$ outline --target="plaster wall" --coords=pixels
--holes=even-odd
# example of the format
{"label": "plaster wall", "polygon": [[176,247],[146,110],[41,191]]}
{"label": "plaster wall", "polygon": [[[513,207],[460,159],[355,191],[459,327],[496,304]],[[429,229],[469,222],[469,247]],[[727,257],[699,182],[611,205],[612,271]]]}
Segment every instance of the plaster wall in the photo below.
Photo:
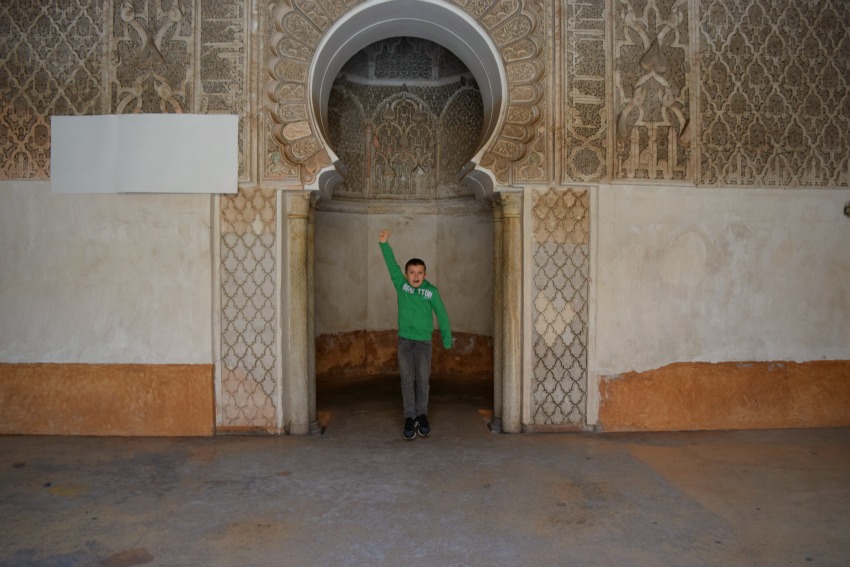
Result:
{"label": "plaster wall", "polygon": [[210,195],[60,195],[51,193],[49,182],[0,181],[0,363],[33,363],[212,364]]}
{"label": "plaster wall", "polygon": [[490,211],[479,209],[468,214],[398,213],[362,213],[318,211],[315,218],[316,280],[317,378],[324,379],[397,373],[397,307],[396,298],[377,241],[380,230],[386,228],[391,231],[390,243],[401,268],[413,256],[426,261],[428,279],[439,288],[451,322],[454,344],[450,351],[443,350],[435,327],[433,372],[485,377],[493,376],[493,227]]}
{"label": "plaster wall", "polygon": [[383,227],[391,231],[390,241],[399,264],[403,268],[408,258],[417,257],[426,261],[428,280],[438,287],[449,315],[453,331],[491,336],[493,331],[492,298],[493,262],[492,220],[488,213],[458,216],[403,214],[369,214],[317,212],[315,219],[316,275],[316,327],[318,335],[363,330],[386,330],[398,328],[395,295],[378,244],[378,234]]}
{"label": "plaster wall", "polygon": [[674,362],[787,361],[850,360],[850,237],[850,219],[843,215],[844,203],[850,200],[850,190],[707,189],[610,186],[598,189],[596,365],[597,374],[611,376],[660,368]]}

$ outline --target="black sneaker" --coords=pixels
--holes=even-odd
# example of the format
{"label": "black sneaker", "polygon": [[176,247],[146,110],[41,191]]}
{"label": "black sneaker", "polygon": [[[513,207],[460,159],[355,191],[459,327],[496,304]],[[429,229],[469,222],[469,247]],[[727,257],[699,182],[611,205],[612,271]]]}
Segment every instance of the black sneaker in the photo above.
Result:
{"label": "black sneaker", "polygon": [[404,427],[403,434],[404,439],[409,441],[415,439],[416,435],[416,423],[413,418],[406,418]]}
{"label": "black sneaker", "polygon": [[415,423],[417,431],[420,437],[428,437],[431,433],[430,428],[427,417],[424,413],[416,418],[416,422]]}

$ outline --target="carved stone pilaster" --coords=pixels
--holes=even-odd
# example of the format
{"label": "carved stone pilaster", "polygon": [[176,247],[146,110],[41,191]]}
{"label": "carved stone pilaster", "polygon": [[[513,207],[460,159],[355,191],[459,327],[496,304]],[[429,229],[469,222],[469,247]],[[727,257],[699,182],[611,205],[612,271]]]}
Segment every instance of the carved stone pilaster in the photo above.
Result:
{"label": "carved stone pilaster", "polygon": [[501,272],[502,276],[501,333],[501,383],[502,399],[501,407],[502,431],[509,433],[518,433],[522,431],[521,415],[522,395],[522,297],[522,193],[500,193],[502,224],[502,237],[501,241],[502,255]]}
{"label": "carved stone pilaster", "polygon": [[315,320],[315,219],[314,211],[318,198],[317,192],[311,192],[309,196],[309,208],[307,226],[307,307],[307,361],[309,434],[321,434],[321,429],[318,422],[316,400],[316,343]]}
{"label": "carved stone pilaster", "polygon": [[493,362],[494,378],[494,401],[493,418],[489,426],[491,431],[501,433],[502,429],[502,364],[503,322],[502,305],[504,300],[503,295],[503,248],[502,243],[503,225],[503,215],[500,194],[497,194],[491,202],[493,216],[494,236],[494,269],[493,292],[494,334],[494,358]]}
{"label": "carved stone pilaster", "polygon": [[284,334],[283,357],[288,362],[284,377],[283,391],[288,395],[284,401],[286,409],[284,426],[288,434],[302,435],[310,433],[311,409],[310,396],[311,372],[312,364],[310,358],[312,353],[310,333],[310,294],[308,290],[309,278],[309,242],[310,192],[284,192],[285,228],[287,266],[284,270],[282,291],[287,307],[284,315]]}

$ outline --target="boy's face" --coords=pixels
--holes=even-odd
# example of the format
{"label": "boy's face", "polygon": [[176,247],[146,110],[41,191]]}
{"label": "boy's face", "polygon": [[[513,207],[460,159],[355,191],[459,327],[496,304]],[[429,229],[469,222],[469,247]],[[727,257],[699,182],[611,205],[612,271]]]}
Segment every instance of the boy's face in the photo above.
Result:
{"label": "boy's face", "polygon": [[422,284],[425,279],[425,267],[421,265],[409,265],[405,273],[405,276],[408,282],[412,287],[417,288]]}

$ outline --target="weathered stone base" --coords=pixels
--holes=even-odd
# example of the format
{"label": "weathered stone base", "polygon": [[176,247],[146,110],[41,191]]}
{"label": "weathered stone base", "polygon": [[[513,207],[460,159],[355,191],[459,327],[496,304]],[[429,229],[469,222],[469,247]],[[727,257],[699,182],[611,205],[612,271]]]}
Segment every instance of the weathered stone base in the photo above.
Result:
{"label": "weathered stone base", "polygon": [[805,363],[779,362],[675,363],[655,370],[600,377],[600,396],[599,423],[604,431],[652,431],[823,427],[850,426],[850,361],[817,361]]}
{"label": "weathered stone base", "polygon": [[0,434],[152,436],[208,436],[214,434],[215,415],[214,402],[214,365],[76,364],[6,364],[0,366]]}
{"label": "weathered stone base", "polygon": [[[397,330],[384,331],[360,331],[323,335],[316,338],[316,366],[317,380],[330,379],[341,379],[368,376],[378,376],[398,373],[397,352],[398,338]],[[493,337],[462,333],[454,333],[455,343],[453,349],[446,351],[441,345],[439,334],[436,330],[433,339],[432,373],[469,377],[488,377],[493,375]]]}

